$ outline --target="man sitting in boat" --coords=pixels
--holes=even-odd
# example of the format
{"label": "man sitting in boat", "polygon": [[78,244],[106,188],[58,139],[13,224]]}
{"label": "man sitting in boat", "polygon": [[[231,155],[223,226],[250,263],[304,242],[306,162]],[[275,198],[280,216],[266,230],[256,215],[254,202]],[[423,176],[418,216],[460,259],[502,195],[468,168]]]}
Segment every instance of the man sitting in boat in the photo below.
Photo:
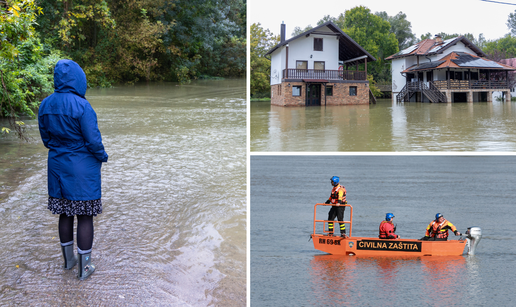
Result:
{"label": "man sitting in boat", "polygon": [[440,241],[446,241],[448,238],[448,230],[451,229],[456,236],[461,234],[452,223],[446,220],[441,213],[436,213],[436,219],[430,223],[426,229],[425,237],[421,238],[421,240]]}
{"label": "man sitting in boat", "polygon": [[399,235],[395,235],[396,227],[393,223],[392,221],[395,216],[391,213],[387,213],[384,221],[382,221],[379,227],[379,238],[382,239],[396,239],[400,238]]}
{"label": "man sitting in boat", "polygon": [[[346,197],[346,191],[345,187],[339,184],[339,177],[333,176],[331,179],[331,183],[333,187],[329,199],[324,203],[329,204],[333,204],[329,212],[328,216],[328,220],[333,221],[337,217],[338,221],[343,221],[344,216],[345,206],[339,206],[347,204]],[[346,232],[345,223],[340,223],[340,232],[342,237],[346,238]],[[330,234],[333,234],[333,223],[329,221],[328,228]]]}

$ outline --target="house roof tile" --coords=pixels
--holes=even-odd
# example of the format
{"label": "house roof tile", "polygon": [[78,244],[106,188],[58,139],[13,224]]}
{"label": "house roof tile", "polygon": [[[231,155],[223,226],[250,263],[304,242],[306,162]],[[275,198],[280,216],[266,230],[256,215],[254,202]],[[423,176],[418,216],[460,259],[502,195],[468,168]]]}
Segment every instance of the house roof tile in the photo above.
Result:
{"label": "house roof tile", "polygon": [[401,73],[431,70],[435,69],[454,68],[468,68],[481,69],[504,70],[512,71],[516,70],[514,67],[501,63],[487,59],[474,55],[464,52],[453,52],[436,61],[428,62],[423,63],[419,65],[414,65],[406,69]]}
{"label": "house roof tile", "polygon": [[440,42],[435,39],[426,39],[401,51],[386,58],[386,60],[391,60],[393,59],[416,55],[421,56],[428,56],[443,53],[447,49],[460,41],[474,52],[479,56],[486,56],[480,49],[466,38],[463,35]]}

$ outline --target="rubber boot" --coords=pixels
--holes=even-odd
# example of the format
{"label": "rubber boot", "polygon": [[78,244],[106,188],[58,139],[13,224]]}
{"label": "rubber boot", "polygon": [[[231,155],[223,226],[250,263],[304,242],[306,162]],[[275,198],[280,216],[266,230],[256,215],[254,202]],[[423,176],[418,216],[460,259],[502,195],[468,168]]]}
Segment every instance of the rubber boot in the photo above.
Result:
{"label": "rubber boot", "polygon": [[77,258],[74,254],[73,247],[73,241],[66,243],[61,243],[61,247],[64,259],[64,269],[70,270],[71,269],[77,264]]}
{"label": "rubber boot", "polygon": [[79,263],[78,274],[77,276],[79,280],[83,280],[90,276],[95,270],[95,266],[91,264],[91,252],[83,254],[78,253],[78,257]]}

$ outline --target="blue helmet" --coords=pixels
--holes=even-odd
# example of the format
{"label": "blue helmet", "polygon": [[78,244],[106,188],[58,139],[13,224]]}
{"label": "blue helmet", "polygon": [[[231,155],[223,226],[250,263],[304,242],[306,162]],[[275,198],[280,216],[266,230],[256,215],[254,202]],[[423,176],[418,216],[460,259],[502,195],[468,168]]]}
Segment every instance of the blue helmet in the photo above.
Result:
{"label": "blue helmet", "polygon": [[437,220],[441,217],[442,217],[444,216],[440,213],[437,213],[436,216],[435,220],[436,219]]}
{"label": "blue helmet", "polygon": [[386,216],[386,221],[388,221],[392,220],[393,217],[396,217],[392,214],[394,213],[387,213]]}
{"label": "blue helmet", "polygon": [[339,181],[339,177],[335,176],[334,175],[331,179],[331,183],[334,185],[338,184],[340,180]]}

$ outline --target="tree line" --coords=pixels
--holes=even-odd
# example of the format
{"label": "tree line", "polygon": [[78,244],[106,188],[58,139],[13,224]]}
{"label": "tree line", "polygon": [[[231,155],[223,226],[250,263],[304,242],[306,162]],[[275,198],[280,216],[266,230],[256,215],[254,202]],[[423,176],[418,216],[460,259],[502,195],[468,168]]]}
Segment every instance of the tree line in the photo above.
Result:
{"label": "tree line", "polygon": [[[59,59],[66,58],[76,61],[86,73],[89,87],[108,87],[117,83],[134,83],[140,81],[169,81],[187,83],[192,79],[222,77],[244,77],[246,69],[246,0],[62,0],[49,1],[37,0],[0,0],[0,117],[7,117],[11,125],[17,132],[22,132],[23,126],[18,119],[20,115],[34,116],[34,112],[43,97],[53,92],[53,68]],[[10,132],[9,128],[3,127],[2,132]]]}
{"label": "tree line", "polygon": [[[372,13],[369,8],[362,6],[357,6],[340,14],[336,17],[327,15],[317,22],[318,26],[330,20],[378,60],[368,64],[368,79],[371,83],[371,88],[376,96],[380,93],[374,86],[376,82],[391,82],[391,73],[390,62],[383,60],[387,57],[411,46],[422,40],[434,37],[431,33],[422,34],[418,39],[412,31],[410,22],[404,13],[400,12],[394,16],[390,16],[385,12],[378,12]],[[268,29],[263,29],[259,23],[251,25],[250,32],[251,98],[270,97],[270,61],[264,57],[267,51],[279,43],[280,37],[274,34]],[[482,33],[476,38],[471,33],[461,34],[436,33],[444,39],[452,38],[462,35],[480,48],[492,60],[498,61],[502,59],[516,57],[516,11],[509,14],[507,24],[510,32],[500,39],[494,40],[486,40]],[[292,37],[314,28],[309,25],[304,28],[296,26],[292,32]]]}

